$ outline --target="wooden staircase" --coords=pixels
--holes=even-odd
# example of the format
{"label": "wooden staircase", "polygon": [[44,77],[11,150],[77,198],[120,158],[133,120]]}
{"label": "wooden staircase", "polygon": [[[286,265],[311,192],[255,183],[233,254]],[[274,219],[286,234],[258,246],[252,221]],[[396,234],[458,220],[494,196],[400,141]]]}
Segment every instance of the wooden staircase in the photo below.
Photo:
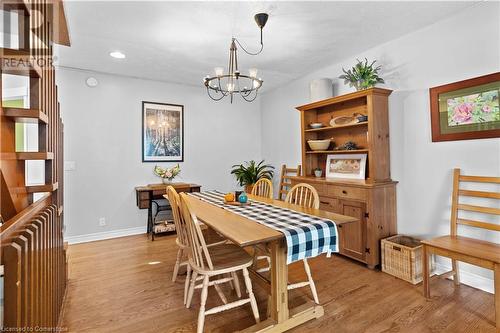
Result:
{"label": "wooden staircase", "polygon": [[[53,42],[69,46],[63,3],[59,0],[2,0],[1,9],[8,12],[16,12],[18,16],[19,49],[0,48],[1,73],[28,77],[29,85],[29,108],[7,107],[0,106],[0,159],[1,219],[3,223],[0,227],[1,261],[5,272],[4,281],[5,296],[4,303],[4,328],[37,327],[57,327],[66,284],[66,257],[63,241],[63,123],[61,118],[53,62]],[[16,151],[16,123],[33,123],[38,125],[38,152]],[[33,160],[44,161],[45,171],[44,184],[26,185],[26,161]],[[34,193],[45,193],[39,200],[34,201]],[[2,79],[0,85],[3,99]]]}

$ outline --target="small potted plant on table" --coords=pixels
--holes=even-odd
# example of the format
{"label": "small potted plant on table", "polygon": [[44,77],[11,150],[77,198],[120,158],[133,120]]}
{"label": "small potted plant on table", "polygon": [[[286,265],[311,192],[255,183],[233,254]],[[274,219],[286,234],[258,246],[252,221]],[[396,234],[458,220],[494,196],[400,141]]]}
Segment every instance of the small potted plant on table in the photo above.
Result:
{"label": "small potted plant on table", "polygon": [[234,174],[240,186],[244,186],[245,192],[250,193],[252,190],[253,186],[258,180],[262,178],[266,178],[272,180],[274,173],[274,167],[270,165],[264,164],[264,160],[257,163],[253,160],[247,161],[241,164],[232,166],[231,174]]}
{"label": "small potted plant on table", "polygon": [[156,175],[162,179],[163,184],[170,184],[175,177],[181,172],[180,167],[178,163],[177,165],[170,168],[163,168],[157,165],[155,165],[154,170],[155,175]]}

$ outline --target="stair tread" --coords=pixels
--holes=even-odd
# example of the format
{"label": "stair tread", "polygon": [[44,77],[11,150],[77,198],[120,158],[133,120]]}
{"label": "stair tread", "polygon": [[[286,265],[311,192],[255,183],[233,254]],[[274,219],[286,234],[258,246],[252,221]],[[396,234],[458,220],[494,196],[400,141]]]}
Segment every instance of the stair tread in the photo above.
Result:
{"label": "stair tread", "polygon": [[33,109],[2,107],[3,111],[2,115],[6,117],[14,118],[16,122],[29,123],[48,123],[48,116],[40,110],[37,109]]}

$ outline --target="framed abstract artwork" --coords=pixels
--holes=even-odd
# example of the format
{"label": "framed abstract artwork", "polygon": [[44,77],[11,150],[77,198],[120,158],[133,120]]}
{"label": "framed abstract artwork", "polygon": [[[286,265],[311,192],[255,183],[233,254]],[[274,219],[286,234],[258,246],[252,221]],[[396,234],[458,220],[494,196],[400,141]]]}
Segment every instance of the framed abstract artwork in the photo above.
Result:
{"label": "framed abstract artwork", "polygon": [[500,89],[500,72],[436,87],[430,89],[430,100],[432,135],[432,142],[444,141],[478,139],[500,137],[500,107],[499,103]]}
{"label": "framed abstract artwork", "polygon": [[179,162],[183,161],[184,139],[184,126],[183,113],[184,109],[183,105],[150,102],[142,101],[142,162]]}
{"label": "framed abstract artwork", "polygon": [[326,178],[340,178],[361,179],[365,179],[366,162],[367,158],[367,154],[337,154],[333,155],[328,155],[326,165]]}

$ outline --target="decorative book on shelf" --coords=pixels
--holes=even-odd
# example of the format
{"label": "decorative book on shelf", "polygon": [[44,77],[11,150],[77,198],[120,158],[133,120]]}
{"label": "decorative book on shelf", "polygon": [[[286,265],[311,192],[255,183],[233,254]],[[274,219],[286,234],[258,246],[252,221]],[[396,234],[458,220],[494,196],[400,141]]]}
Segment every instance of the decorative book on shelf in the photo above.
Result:
{"label": "decorative book on shelf", "polygon": [[[313,170],[318,167],[325,170],[327,154],[367,153],[366,181],[369,183],[384,182],[390,181],[389,144],[388,105],[388,97],[392,91],[387,89],[372,88],[296,107],[301,113],[301,130],[303,175],[308,176],[313,176]],[[306,141],[310,140],[322,140],[331,138],[333,142],[327,150],[312,151]],[[330,126],[331,119],[342,117],[351,117],[355,120],[358,115],[365,115],[369,118],[365,121],[348,123]],[[354,142],[359,149],[353,150],[337,149],[349,141]],[[310,123],[322,123],[325,127],[317,128],[310,128]]]}

